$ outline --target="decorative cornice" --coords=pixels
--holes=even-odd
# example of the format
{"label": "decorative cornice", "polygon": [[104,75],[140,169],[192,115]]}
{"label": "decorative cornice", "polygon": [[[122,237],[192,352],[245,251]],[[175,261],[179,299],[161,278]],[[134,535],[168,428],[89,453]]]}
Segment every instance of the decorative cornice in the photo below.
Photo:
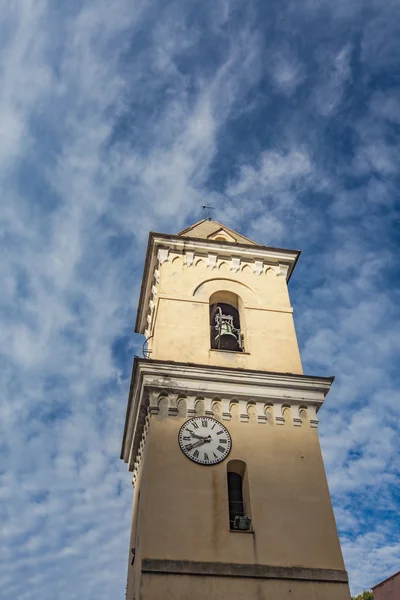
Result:
{"label": "decorative cornice", "polygon": [[231,265],[230,269],[235,272],[239,271],[240,267],[241,258],[233,256],[231,259]]}
{"label": "decorative cornice", "polygon": [[216,267],[217,263],[218,253],[208,252],[207,261],[207,263],[210,268],[210,269],[214,269]]}
{"label": "decorative cornice", "polygon": [[303,425],[301,411],[305,412],[307,425],[312,428],[318,425],[317,413],[334,379],[295,374],[266,372],[232,368],[225,368],[168,361],[148,360],[135,357],[129,396],[121,454],[121,458],[129,464],[129,470],[134,471],[147,415],[158,415],[160,398],[166,398],[168,405],[167,415],[172,418],[178,414],[178,399],[184,399],[186,408],[185,415],[190,416],[196,413],[195,403],[199,398],[203,401],[206,414],[214,414],[214,408],[217,403],[222,420],[232,420],[232,405],[238,405],[240,422],[249,423],[251,410],[257,423],[262,425],[267,423],[267,413],[273,419],[276,425],[286,425],[285,411],[289,409],[289,422],[298,427]]}
{"label": "decorative cornice", "polygon": [[234,563],[202,562],[144,558],[141,565],[141,569],[143,573],[166,574],[183,574],[203,576],[234,577],[264,579],[278,579],[348,584],[348,576],[346,571],[342,570],[293,566],[286,567],[271,565]]}

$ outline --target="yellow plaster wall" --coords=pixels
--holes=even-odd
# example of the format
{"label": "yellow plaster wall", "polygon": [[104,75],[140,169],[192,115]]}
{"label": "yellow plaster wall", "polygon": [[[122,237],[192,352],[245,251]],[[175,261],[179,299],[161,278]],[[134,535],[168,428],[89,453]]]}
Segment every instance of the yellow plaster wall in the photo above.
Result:
{"label": "yellow plaster wall", "polygon": [[[215,270],[207,267],[204,259],[196,259],[194,265],[187,267],[180,256],[173,256],[159,267],[160,277],[153,314],[152,331],[153,337],[150,343],[151,357],[155,359],[223,366],[233,366],[248,369],[295,373],[302,374],[302,369],[287,286],[285,277],[278,275],[271,268],[257,277],[249,265],[244,265],[244,269],[235,273],[229,269],[227,263],[219,261]],[[241,325],[245,338],[245,353],[236,353],[210,350],[209,299],[214,292],[221,290],[231,291],[242,299]]]}
{"label": "yellow plaster wall", "polygon": [[[161,415],[151,418],[141,482],[141,501],[146,508],[141,515],[141,555],[148,558],[273,565],[333,569],[344,569],[343,562],[316,430],[309,427],[307,423],[300,427],[294,427],[289,420],[283,425],[223,421],[232,436],[232,450],[227,460],[216,466],[204,466],[193,463],[181,451],[178,444],[178,432],[186,417],[165,417]],[[229,532],[226,474],[227,461],[237,458],[247,463],[252,518],[255,533]]]}
{"label": "yellow plaster wall", "polygon": [[[141,481],[142,469],[140,469],[134,487],[133,504],[131,530],[129,543],[128,562],[128,571],[126,595],[126,599],[139,598],[141,581],[141,573],[142,543],[142,525],[143,515],[145,507],[142,499],[141,488]],[[131,549],[135,548],[135,558],[133,566]]]}
{"label": "yellow plaster wall", "polygon": [[263,580],[244,578],[177,575],[162,575],[144,574],[141,592],[140,600],[227,600],[350,600],[348,586],[344,584],[319,582],[279,580]]}

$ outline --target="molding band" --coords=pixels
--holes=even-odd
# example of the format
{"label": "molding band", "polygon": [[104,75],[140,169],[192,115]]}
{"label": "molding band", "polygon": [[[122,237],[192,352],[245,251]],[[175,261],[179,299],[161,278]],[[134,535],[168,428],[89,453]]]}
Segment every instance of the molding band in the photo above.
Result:
{"label": "molding band", "polygon": [[230,563],[185,561],[144,558],[142,561],[142,572],[164,574],[173,574],[203,576],[238,577],[242,577],[264,579],[278,579],[312,581],[348,584],[348,576],[346,570],[340,570],[316,568],[309,568],[296,566],[288,567],[254,564],[242,564]]}
{"label": "molding band", "polygon": [[[193,304],[198,304],[205,305],[209,306],[209,300],[204,300],[194,296],[175,295],[164,293],[159,293],[157,297],[160,299],[183,302],[189,302]],[[254,310],[272,312],[279,312],[293,314],[293,307],[289,306],[267,305],[254,305],[244,302],[243,306],[245,310]]]}

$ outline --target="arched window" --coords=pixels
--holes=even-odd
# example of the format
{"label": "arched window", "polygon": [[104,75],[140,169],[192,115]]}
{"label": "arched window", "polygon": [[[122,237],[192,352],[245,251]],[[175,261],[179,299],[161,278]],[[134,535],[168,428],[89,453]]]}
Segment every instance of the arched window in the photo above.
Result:
{"label": "arched window", "polygon": [[222,292],[215,292],[210,298],[210,340],[212,349],[238,352],[243,351],[243,336],[241,330],[239,310],[239,298],[234,294],[230,292]]}
{"label": "arched window", "polygon": [[229,513],[229,522],[230,530],[250,530],[251,525],[250,504],[246,464],[238,460],[233,460],[228,463],[227,472],[228,499]]}
{"label": "arched window", "polygon": [[228,478],[228,485],[229,507],[229,517],[230,529],[234,529],[234,525],[236,517],[244,517],[243,486],[242,476],[237,473],[233,472],[228,472],[227,476]]}

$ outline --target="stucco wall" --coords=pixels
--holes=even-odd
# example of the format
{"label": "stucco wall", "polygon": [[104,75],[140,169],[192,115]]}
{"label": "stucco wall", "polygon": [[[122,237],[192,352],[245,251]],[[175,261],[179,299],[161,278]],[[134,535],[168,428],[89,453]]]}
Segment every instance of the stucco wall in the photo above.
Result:
{"label": "stucco wall", "polygon": [[[153,336],[149,345],[152,352],[151,357],[157,359],[253,369],[281,372],[302,373],[302,369],[287,286],[285,277],[279,275],[271,268],[259,275],[255,275],[248,266],[243,270],[236,273],[229,270],[225,263],[217,264],[217,268],[210,270],[201,259],[189,267],[184,264],[182,258],[171,255],[170,260],[160,265],[160,279],[157,291],[157,297],[153,320]],[[245,353],[218,352],[210,350],[209,300],[211,294],[220,290],[228,290],[238,295],[242,303],[241,324],[245,340]]]}
{"label": "stucco wall", "polygon": [[261,425],[236,421],[224,422],[232,437],[232,450],[228,460],[239,459],[247,463],[254,534],[229,532],[226,474],[227,461],[215,466],[199,466],[184,456],[178,445],[178,431],[186,417],[164,417],[161,413],[158,417],[152,417],[148,436],[146,453],[141,468],[141,502],[145,507],[140,520],[140,552],[143,557],[166,559],[238,563],[280,565],[293,565],[317,568],[340,569],[344,567],[316,430],[308,427],[279,426],[271,424]]}
{"label": "stucco wall", "polygon": [[350,600],[348,588],[346,584],[300,581],[270,580],[260,580],[222,577],[175,575],[154,575],[144,574],[142,581],[140,600],[181,600],[185,599],[196,600],[327,600]]}
{"label": "stucco wall", "polygon": [[400,572],[394,575],[373,589],[374,596],[374,600],[400,600]]}

